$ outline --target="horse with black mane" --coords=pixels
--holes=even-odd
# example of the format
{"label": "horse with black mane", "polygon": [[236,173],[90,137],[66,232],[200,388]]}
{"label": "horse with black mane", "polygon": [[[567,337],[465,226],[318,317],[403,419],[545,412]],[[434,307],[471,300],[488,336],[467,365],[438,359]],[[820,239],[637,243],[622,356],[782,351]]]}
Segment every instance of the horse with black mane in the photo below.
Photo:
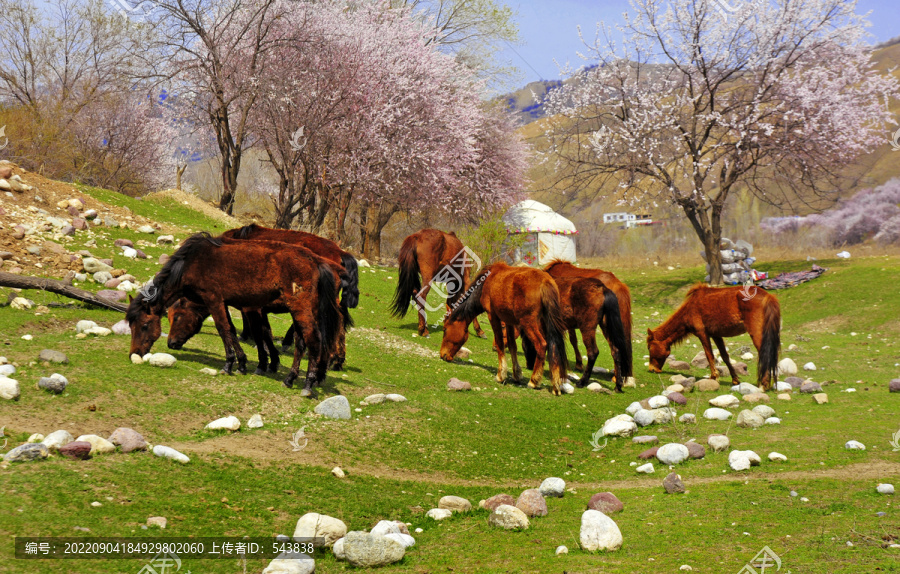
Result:
{"label": "horse with black mane", "polygon": [[775,296],[759,288],[736,287],[716,288],[703,284],[696,284],[689,290],[683,303],[658,329],[648,329],[649,368],[651,372],[660,373],[673,346],[693,334],[700,340],[711,369],[711,378],[718,379],[717,364],[710,345],[710,338],[715,343],[731,375],[733,384],[739,384],[738,376],[730,360],[723,338],[748,333],[758,352],[758,365],[757,382],[765,390],[769,390],[777,376],[781,321],[779,302]]}
{"label": "horse with black mane", "polygon": [[[470,269],[475,263],[468,256],[462,243],[453,232],[446,233],[436,229],[423,229],[405,238],[401,246],[398,258],[399,268],[399,282],[391,306],[392,315],[396,317],[405,317],[412,299],[419,314],[418,321],[418,335],[425,337],[429,336],[424,305],[433,282],[442,283],[446,286],[447,296],[446,303],[449,310],[460,298],[469,284]],[[486,337],[476,318],[473,324],[478,337]]]}
{"label": "horse with black mane", "polygon": [[[300,249],[279,242],[245,241],[231,241],[215,238],[204,232],[189,237],[151,281],[130,302],[126,315],[132,334],[130,354],[146,355],[161,333],[161,318],[166,308],[182,297],[205,306],[212,316],[226,351],[226,361],[223,371],[230,374],[237,359],[239,373],[246,373],[246,357],[230,325],[227,306],[256,309],[268,307],[284,307],[290,313],[296,329],[297,348],[302,338],[310,353],[304,395],[313,396],[313,385],[323,380],[328,357],[336,342],[341,319],[334,271],[328,265],[310,257]],[[298,375],[300,356],[295,350],[294,363],[284,383],[289,389]]]}
{"label": "horse with black mane", "polygon": [[[632,330],[631,297],[629,288],[611,272],[599,269],[580,268],[567,261],[554,260],[544,270],[555,279],[563,277],[578,277],[599,279],[606,287],[614,292],[618,300],[621,323],[624,329],[625,341],[624,352],[628,358],[617,359],[617,350],[607,326],[608,320],[601,321],[600,327],[609,345],[614,361],[614,365],[620,364],[626,370],[621,373],[616,373],[616,384],[618,389],[620,384],[619,379],[623,378],[625,382],[633,378],[632,353]],[[570,342],[574,350],[576,369],[582,370],[582,361],[577,342],[577,336],[574,328],[569,328],[569,335]]]}
{"label": "horse with black mane", "polygon": [[521,370],[518,363],[516,345],[516,327],[533,345],[536,354],[532,375],[527,386],[539,389],[543,373],[543,364],[546,356],[550,365],[552,393],[559,396],[561,383],[567,376],[564,335],[566,327],[562,314],[559,291],[553,279],[542,271],[531,268],[514,268],[500,262],[486,267],[474,279],[472,284],[444,322],[444,330],[440,356],[444,361],[452,361],[468,338],[468,325],[481,313],[487,313],[493,330],[499,365],[496,377],[497,382],[504,382],[507,375],[507,366],[504,351],[504,330],[513,368],[513,378],[517,383],[521,377]]}

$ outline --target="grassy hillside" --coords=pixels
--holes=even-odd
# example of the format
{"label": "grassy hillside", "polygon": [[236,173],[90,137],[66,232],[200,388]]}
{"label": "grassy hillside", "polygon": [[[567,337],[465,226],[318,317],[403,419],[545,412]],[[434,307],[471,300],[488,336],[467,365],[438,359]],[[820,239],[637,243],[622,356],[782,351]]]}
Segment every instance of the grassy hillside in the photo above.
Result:
{"label": "grassy hillside", "polygon": [[[292,533],[297,518],[308,511],[340,517],[351,530],[369,529],[380,519],[399,519],[424,529],[404,559],[385,572],[673,572],[686,563],[696,572],[736,572],[766,544],[780,555],[786,571],[843,573],[898,571],[897,550],[882,547],[900,540],[900,518],[893,498],[875,494],[875,484],[900,478],[900,456],[888,443],[900,424],[900,394],[887,394],[888,380],[899,376],[900,299],[894,296],[900,257],[819,261],[831,270],[822,278],[778,294],[783,310],[783,355],[819,366],[812,379],[826,384],[830,403],[818,406],[807,394],[770,402],[783,424],[750,430],[699,417],[717,393],[692,393],[679,413],[698,413],[699,424],[652,426],[638,432],[657,435],[661,444],[695,439],[703,445],[710,433],[727,433],[734,448],[755,450],[764,463],[743,473],[728,469],[726,454],[712,454],[676,467],[689,491],[683,495],[665,495],[660,482],[668,471],[657,462],[654,475],[637,475],[630,464],[645,447],[618,437],[596,452],[589,442],[602,423],[632,402],[661,392],[672,373],[652,375],[645,370],[643,332],[661,322],[679,303],[689,285],[701,278],[701,268],[636,270],[620,273],[634,294],[636,388],[617,396],[584,391],[561,397],[515,385],[495,383],[496,357],[489,340],[469,339],[470,361],[439,361],[440,328],[429,339],[416,338],[414,316],[395,321],[386,310],[397,281],[397,269],[375,268],[361,273],[361,303],[353,314],[358,326],[348,336],[347,372],[330,372],[320,398],[343,393],[355,409],[350,421],[326,420],[311,412],[316,403],[281,385],[285,367],[275,376],[207,376],[198,370],[223,365],[222,345],[211,324],[178,352],[174,369],[160,369],[128,362],[128,337],[76,338],[74,326],[82,318],[110,327],[121,314],[86,308],[41,291],[23,294],[51,308],[46,315],[0,307],[0,353],[16,364],[23,395],[18,402],[0,401],[0,423],[12,449],[33,433],[58,430],[107,436],[120,425],[137,429],[152,443],[174,446],[192,458],[185,466],[144,453],[100,455],[81,463],[55,456],[47,461],[0,465],[0,535],[5,536],[261,536]],[[548,500],[549,513],[523,532],[506,532],[489,526],[483,509],[438,523],[423,516],[445,493],[478,501],[503,491],[515,496],[550,476],[563,477],[569,489],[564,498]],[[613,516],[626,540],[621,551],[599,556],[578,550],[579,517],[592,493],[612,490],[624,503],[625,511]],[[12,545],[0,547],[3,572],[138,572],[142,560],[25,561],[12,559]],[[161,210],[145,201],[132,203],[133,212],[187,229],[213,229],[214,222],[173,206]],[[252,558],[246,565],[233,561],[186,561],[182,572],[260,572],[267,561]],[[244,422],[256,412],[262,414],[266,426],[230,434],[203,430],[207,421],[234,414]],[[54,371],[66,375],[71,384],[60,397],[35,389],[37,379]],[[359,406],[365,396],[376,393],[403,393],[408,402]],[[317,573],[339,572],[351,569],[324,550],[317,560]],[[147,262],[115,261],[144,281],[157,269]],[[50,366],[36,360],[44,348],[66,352],[69,364]],[[476,390],[452,394],[444,389],[451,375],[469,381]],[[149,515],[169,519],[166,531],[141,529]],[[295,453],[288,441],[302,427],[310,443]],[[772,271],[806,269],[806,260],[774,263]],[[691,339],[674,354],[688,361],[698,350]],[[866,452],[846,451],[842,445],[853,438],[866,444]],[[104,255],[119,234],[110,233],[94,249]],[[771,450],[785,454],[789,461],[777,465],[765,459]],[[750,344],[744,336],[728,340],[732,351]],[[330,476],[335,465],[348,472],[344,480]],[[554,556],[557,545],[568,545],[569,555]],[[599,365],[612,366],[603,345]],[[280,317],[273,324],[281,334],[288,323]],[[153,351],[166,351],[162,338]]]}

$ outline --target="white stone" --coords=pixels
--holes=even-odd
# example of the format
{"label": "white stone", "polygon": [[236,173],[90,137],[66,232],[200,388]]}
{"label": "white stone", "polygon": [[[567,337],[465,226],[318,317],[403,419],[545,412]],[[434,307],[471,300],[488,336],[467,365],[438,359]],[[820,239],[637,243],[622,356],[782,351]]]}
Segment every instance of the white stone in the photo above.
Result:
{"label": "white stone", "polygon": [[876,490],[878,493],[891,495],[895,493],[895,490],[893,484],[883,483],[877,485]]}
{"label": "white stone", "polygon": [[732,413],[724,409],[720,408],[709,408],[704,411],[703,417],[710,420],[728,420],[732,415]]}
{"label": "white stone", "polygon": [[768,460],[775,462],[783,462],[787,461],[787,457],[781,453],[775,452],[771,452],[768,456]]}
{"label": "white stone", "polygon": [[568,554],[568,549],[565,545],[561,545],[556,548],[555,553],[556,555],[567,554]]}
{"label": "white stone", "polygon": [[392,521],[381,520],[371,529],[370,533],[374,535],[385,536],[392,533],[401,533],[398,524]]}
{"label": "white stone", "polygon": [[205,428],[209,430],[223,430],[236,431],[240,429],[241,423],[237,417],[233,416],[222,417],[207,424]]}
{"label": "white stone", "polygon": [[686,413],[677,419],[681,422],[687,424],[696,424],[696,416],[692,413]]}
{"label": "white stone", "polygon": [[86,334],[101,336],[107,336],[112,334],[112,330],[104,327],[96,326],[83,332]]}
{"label": "white stone", "polygon": [[133,248],[125,246],[124,248],[123,246],[123,251],[122,255],[127,258],[134,259],[137,257],[137,252],[138,251]]}
{"label": "white stone", "polygon": [[165,368],[174,366],[177,361],[175,357],[167,353],[155,353],[150,357],[149,362],[150,365]]}
{"label": "white stone", "polygon": [[200,372],[207,375],[212,376],[217,376],[219,372],[215,369],[207,367],[200,369]]}
{"label": "white stone", "polygon": [[761,459],[758,454],[753,451],[748,450],[744,451],[738,450],[734,450],[729,453],[729,464],[740,459],[746,459],[751,466],[757,466],[761,463]]}
{"label": "white stone", "polygon": [[565,382],[560,385],[560,390],[562,394],[573,394],[575,391],[575,387],[571,384],[567,382]]}
{"label": "white stone", "polygon": [[26,442],[29,443],[38,443],[42,442],[45,438],[43,434],[39,433],[35,433],[31,435],[30,435]]}
{"label": "white stone", "polygon": [[406,402],[407,398],[402,395],[394,393],[389,394],[385,395],[385,400],[392,402]]}
{"label": "white stone", "polygon": [[641,403],[636,401],[630,404],[625,410],[627,414],[633,417],[638,411],[643,410]]}
{"label": "white stone", "polygon": [[0,376],[0,398],[8,400],[18,400],[20,396],[20,389],[18,381],[4,376]]}
{"label": "white stone", "polygon": [[798,371],[796,363],[792,359],[788,358],[785,358],[778,362],[777,370],[778,376],[787,375],[796,375]]}
{"label": "white stone", "polygon": [[325,545],[330,546],[347,534],[347,528],[345,523],[339,519],[329,516],[317,513],[307,513],[298,519],[293,535],[294,540],[303,539],[322,538]]}
{"label": "white stone", "polygon": [[631,376],[633,377],[626,377],[626,378],[623,384],[623,388],[636,388],[636,381],[635,377]]}
{"label": "white stone", "polygon": [[344,550],[344,543],[345,539],[342,538],[334,542],[332,549],[333,554],[336,559],[341,561],[346,560],[346,556]]}
{"label": "white stone", "polygon": [[0,367],[0,376],[4,376],[8,377],[16,373],[16,367],[10,364],[2,364]]}
{"label": "white stone", "polygon": [[761,388],[755,385],[748,383],[741,383],[731,387],[731,391],[740,393],[742,395],[753,394],[763,392]]}
{"label": "white stone", "polygon": [[130,355],[130,359],[133,364],[143,364],[144,360],[141,356],[135,353]]}
{"label": "white stone", "polygon": [[81,333],[94,328],[98,326],[95,322],[87,320],[79,320],[76,325],[76,332]]}
{"label": "white stone", "polygon": [[652,410],[654,409],[666,406],[669,404],[669,399],[664,396],[659,395],[648,398],[648,403]]}
{"label": "white stone", "polygon": [[806,371],[815,371],[817,370],[816,366],[813,362],[809,362],[803,365],[803,369]]}
{"label": "white stone", "polygon": [[189,457],[170,447],[159,445],[153,447],[152,451],[154,455],[171,459],[183,464],[187,464],[190,460]]}
{"label": "white stone", "polygon": [[315,560],[309,556],[304,554],[282,553],[279,557],[272,560],[269,564],[262,572],[262,574],[312,574],[315,570]]}
{"label": "white stone", "polygon": [[247,421],[247,428],[261,428],[263,425],[263,420],[260,414],[255,414]]}
{"label": "white stone", "polygon": [[790,384],[782,381],[777,381],[774,389],[778,392],[790,392],[794,389]]}
{"label": "white stone", "polygon": [[755,413],[759,415],[765,419],[772,417],[776,414],[774,409],[767,405],[758,405],[751,409]]}
{"label": "white stone", "polygon": [[130,281],[126,280],[120,283],[116,286],[116,290],[121,291],[128,293],[132,292],[138,289],[136,285]]}
{"label": "white stone", "polygon": [[859,442],[854,440],[849,440],[845,445],[845,449],[852,450],[866,450],[866,448],[863,444]]}
{"label": "white stone", "polygon": [[34,301],[21,297],[15,297],[10,304],[10,308],[17,310],[26,310],[30,309],[35,305]]}
{"label": "white stone", "polygon": [[71,434],[64,430],[57,430],[46,436],[42,441],[50,451],[57,450],[61,447],[73,441],[74,439]]}
{"label": "white stone", "polygon": [[599,551],[614,551],[619,549],[623,542],[623,537],[617,525],[610,517],[599,511],[589,509],[584,512],[581,519],[580,542],[583,549],[590,552]]}
{"label": "white stone", "polygon": [[497,507],[491,514],[489,518],[489,524],[510,530],[527,529],[530,524],[527,515],[521,510],[514,506],[504,504]]}
{"label": "white stone", "polygon": [[758,414],[750,410],[744,409],[738,415],[736,421],[737,426],[747,428],[757,428],[762,427],[765,423],[765,419]]}
{"label": "white stone", "polygon": [[544,480],[541,484],[539,488],[540,493],[546,498],[562,498],[565,492],[566,484],[563,479],[556,477],[551,477]]}
{"label": "white stone", "polygon": [[450,517],[452,515],[452,511],[445,509],[433,508],[426,513],[426,517],[430,518],[437,521],[443,520]]}
{"label": "white stone", "polygon": [[753,353],[749,352],[744,352],[746,353],[742,354],[740,358],[744,361],[749,361],[753,359],[754,357]]}
{"label": "white stone", "polygon": [[751,466],[751,462],[747,457],[743,456],[738,456],[740,457],[729,458],[729,465],[733,470],[738,471],[748,470]]}
{"label": "white stone", "polygon": [[736,397],[732,395],[728,394],[729,395],[722,395],[709,400],[709,404],[715,407],[724,408],[737,408],[740,404],[740,400]]}
{"label": "white stone", "polygon": [[636,472],[640,473],[649,474],[654,472],[654,467],[652,463],[647,463],[635,468]]}
{"label": "white stone", "polygon": [[93,455],[110,453],[115,451],[116,447],[113,443],[97,435],[91,434],[78,436],[76,441],[83,441],[91,444],[90,454]]}
{"label": "white stone", "polygon": [[770,417],[766,419],[765,420],[765,424],[768,425],[778,425],[782,422],[780,418],[776,417]]}
{"label": "white stone", "polygon": [[396,533],[389,533],[384,536],[397,542],[406,549],[415,545],[415,539],[410,535],[398,532]]}
{"label": "white stone", "polygon": [[676,443],[668,443],[658,448],[656,456],[661,463],[668,465],[675,465],[679,464],[688,458],[690,453],[687,447],[682,444]]}
{"label": "white stone", "polygon": [[651,410],[641,409],[635,413],[633,417],[635,422],[638,426],[643,427],[653,424],[655,421],[655,413]]}
{"label": "white stone", "polygon": [[601,392],[603,391],[603,387],[600,383],[592,382],[587,385],[586,389],[591,392]]}
{"label": "white stone", "polygon": [[601,429],[603,436],[612,436],[629,437],[637,430],[637,426],[631,416],[627,415],[618,415],[606,421]]}
{"label": "white stone", "polygon": [[714,452],[723,452],[730,447],[730,439],[725,435],[717,435],[710,435],[707,440],[707,444],[712,448]]}

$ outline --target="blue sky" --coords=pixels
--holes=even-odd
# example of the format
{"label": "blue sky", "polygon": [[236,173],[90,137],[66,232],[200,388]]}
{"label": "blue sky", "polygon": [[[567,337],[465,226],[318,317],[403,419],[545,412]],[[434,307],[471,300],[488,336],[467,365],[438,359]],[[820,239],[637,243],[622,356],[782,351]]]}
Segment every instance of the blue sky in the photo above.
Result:
{"label": "blue sky", "polygon": [[[518,12],[517,20],[523,45],[505,48],[500,56],[521,70],[523,78],[522,84],[540,79],[556,79],[560,77],[559,69],[554,62],[554,58],[563,66],[568,60],[576,69],[583,63],[576,53],[584,48],[578,36],[576,26],[581,25],[587,40],[593,40],[597,21],[603,21],[610,24],[622,22],[622,13],[631,11],[628,0],[536,0],[527,1],[506,0],[506,4]],[[900,35],[900,0],[858,0],[857,13],[871,12],[869,19],[873,24],[869,31],[874,37],[872,44]]]}

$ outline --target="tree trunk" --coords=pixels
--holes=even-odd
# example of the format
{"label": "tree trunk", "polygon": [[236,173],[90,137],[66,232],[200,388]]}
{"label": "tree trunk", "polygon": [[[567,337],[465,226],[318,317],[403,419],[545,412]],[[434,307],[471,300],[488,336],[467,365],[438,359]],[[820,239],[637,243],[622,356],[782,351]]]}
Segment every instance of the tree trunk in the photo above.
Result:
{"label": "tree trunk", "polygon": [[363,242],[362,249],[363,256],[368,259],[377,258],[381,256],[381,233],[394,214],[398,210],[396,206],[384,203],[379,205],[373,205],[363,210],[364,220],[362,235]]}
{"label": "tree trunk", "polygon": [[53,292],[67,297],[109,309],[123,312],[127,309],[127,305],[107,300],[97,297],[94,293],[71,286],[63,281],[37,277],[23,276],[5,272],[0,272],[0,286],[20,289],[41,290]]}
{"label": "tree trunk", "polygon": [[223,211],[229,215],[233,215],[234,206],[237,184],[237,180],[240,167],[240,154],[238,150],[234,150],[231,161],[223,161],[222,171],[223,185],[223,192],[220,201],[219,209]]}
{"label": "tree trunk", "polygon": [[183,174],[186,169],[187,165],[185,165],[176,167],[176,189],[182,192],[182,178]]}
{"label": "tree trunk", "polygon": [[709,269],[709,284],[715,286],[723,285],[722,259],[720,250],[721,236],[721,214],[722,210],[721,206],[714,205],[709,214],[702,206],[698,206],[691,199],[678,203],[684,210],[704,248]]}

